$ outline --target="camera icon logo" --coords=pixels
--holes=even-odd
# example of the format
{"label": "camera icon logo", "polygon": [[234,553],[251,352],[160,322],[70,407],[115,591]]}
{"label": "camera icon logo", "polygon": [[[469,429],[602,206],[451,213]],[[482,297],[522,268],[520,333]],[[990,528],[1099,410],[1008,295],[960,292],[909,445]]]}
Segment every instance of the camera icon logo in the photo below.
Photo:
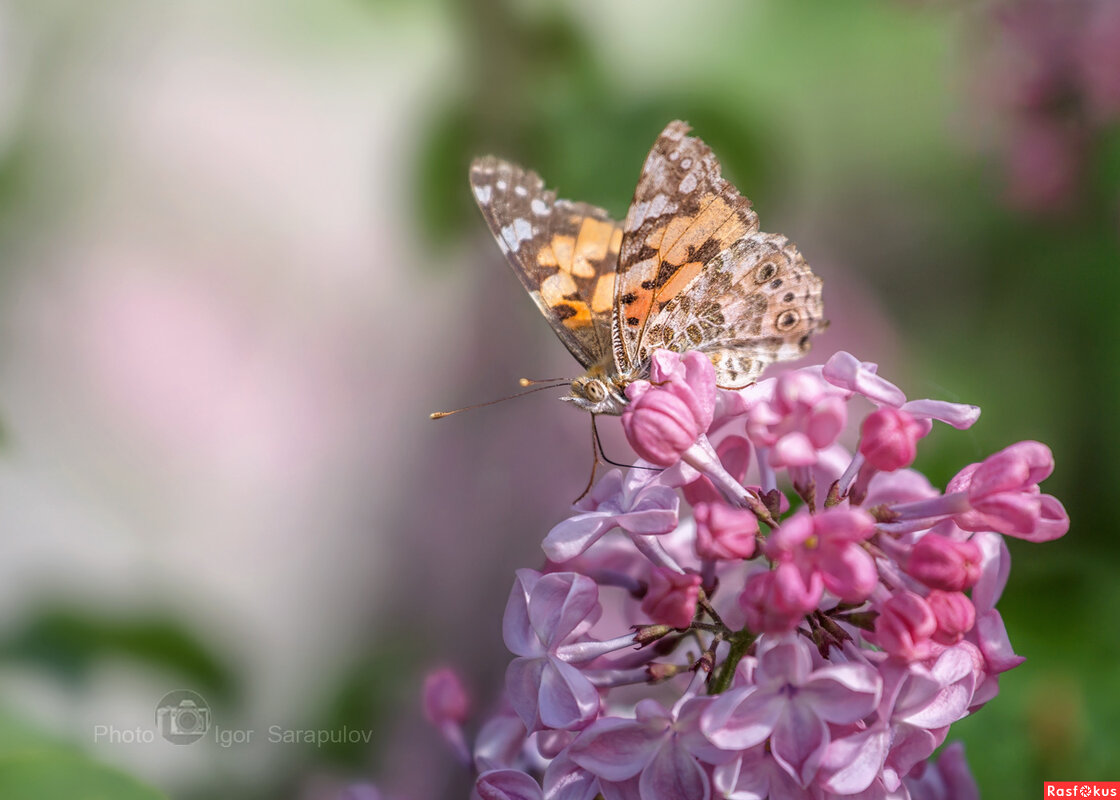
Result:
{"label": "camera icon logo", "polygon": [[211,723],[211,711],[206,701],[197,693],[187,690],[178,690],[169,693],[162,698],[156,708],[156,722],[161,735],[168,741],[177,744],[190,744],[202,738],[209,730]]}

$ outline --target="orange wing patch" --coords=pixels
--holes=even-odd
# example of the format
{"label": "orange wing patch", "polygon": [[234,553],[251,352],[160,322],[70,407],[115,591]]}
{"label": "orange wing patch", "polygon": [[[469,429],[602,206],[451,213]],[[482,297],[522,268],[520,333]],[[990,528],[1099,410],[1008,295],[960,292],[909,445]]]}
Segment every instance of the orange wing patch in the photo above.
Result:
{"label": "orange wing patch", "polygon": [[620,269],[612,333],[614,357],[619,371],[624,373],[638,369],[647,356],[646,338],[648,321],[678,295],[690,292],[690,284],[703,273],[709,261],[736,241],[757,231],[758,221],[748,201],[721,177],[719,164],[709,148],[697,138],[687,136],[688,126],[674,121],[662,132],[647,158],[626,222],[620,257]]}
{"label": "orange wing patch", "polygon": [[[556,316],[565,327],[573,330],[594,324],[597,316],[610,311],[613,299],[614,275],[611,271],[600,274],[603,261],[617,259],[622,237],[621,228],[609,221],[601,221],[593,218],[572,216],[569,223],[579,226],[576,235],[553,235],[547,245],[542,248],[538,256],[539,266],[556,268],[556,272],[543,280],[540,286],[540,294],[545,304],[556,312]],[[576,281],[578,279],[595,279],[590,291],[590,302]]]}
{"label": "orange wing patch", "polygon": [[516,275],[565,346],[586,369],[603,362],[611,353],[610,314],[611,304],[602,300],[603,293],[613,288],[623,232],[602,208],[557,198],[554,191],[546,190],[539,176],[516,165],[493,157],[483,157],[472,162],[470,173],[472,191],[482,213]]}

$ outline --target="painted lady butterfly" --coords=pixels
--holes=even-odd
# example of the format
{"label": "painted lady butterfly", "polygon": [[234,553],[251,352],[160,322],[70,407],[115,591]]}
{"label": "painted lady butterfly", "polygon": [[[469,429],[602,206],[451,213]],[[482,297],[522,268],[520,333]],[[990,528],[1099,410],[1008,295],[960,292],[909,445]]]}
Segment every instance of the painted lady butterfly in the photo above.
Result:
{"label": "painted lady butterfly", "polygon": [[721,388],[740,388],[753,382],[768,364],[797,357],[808,351],[810,336],[824,327],[821,283],[793,244],[784,236],[762,232],[749,200],[721,177],[719,161],[701,139],[687,136],[689,125],[675,120],[661,133],[647,157],[625,223],[613,222],[603,209],[557,198],[535,173],[494,157],[476,159],[469,170],[473,193],[501,249],[546,319],[586,372],[571,382],[567,400],[592,413],[621,414],[627,402],[623,391],[630,381],[648,377],[650,354],[657,349],[704,351],[714,365]]}

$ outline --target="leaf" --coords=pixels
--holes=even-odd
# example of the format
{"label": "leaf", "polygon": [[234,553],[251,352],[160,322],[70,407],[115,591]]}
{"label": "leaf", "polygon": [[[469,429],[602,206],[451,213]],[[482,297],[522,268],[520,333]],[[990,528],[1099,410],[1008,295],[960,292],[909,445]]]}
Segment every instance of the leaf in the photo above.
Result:
{"label": "leaf", "polygon": [[7,800],[167,800],[165,795],[114,769],[97,764],[79,755],[63,751],[49,750],[38,752],[26,752],[0,757],[0,796]]}
{"label": "leaf", "polygon": [[161,617],[143,617],[123,620],[67,607],[48,607],[12,634],[0,640],[0,657],[34,663],[64,679],[74,682],[80,681],[99,660],[108,656],[129,658],[141,664],[168,670],[186,678],[195,689],[216,702],[228,701],[234,693],[234,679],[228,668],[190,631],[173,620]]}

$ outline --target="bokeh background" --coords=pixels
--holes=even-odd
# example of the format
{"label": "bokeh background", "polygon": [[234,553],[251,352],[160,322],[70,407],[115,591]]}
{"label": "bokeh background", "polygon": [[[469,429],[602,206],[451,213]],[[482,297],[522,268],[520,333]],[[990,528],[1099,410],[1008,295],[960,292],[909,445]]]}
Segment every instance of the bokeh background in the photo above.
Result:
{"label": "bokeh background", "polygon": [[[1000,607],[1023,666],[1003,677],[1000,698],[956,727],[986,797],[1032,797],[1043,780],[1115,779],[1120,740],[1120,590],[1116,515],[1120,440],[1120,4],[1110,0],[838,0],[573,1],[515,0],[0,0],[0,770],[14,787],[56,767],[20,759],[54,753],[83,786],[117,786],[107,796],[326,800],[351,781],[373,781],[394,798],[464,797],[466,783],[418,712],[417,685],[431,665],[456,664],[484,711],[495,697],[506,661],[499,621],[514,567],[540,563],[539,541],[585,484],[590,454],[585,418],[543,394],[431,423],[426,412],[505,395],[521,376],[571,375],[575,367],[504,266],[465,186],[469,158],[490,151],[532,166],[563,194],[624,214],[648,146],[669,119],[688,119],[759,211],[765,229],[789,234],[823,278],[830,329],[814,346],[818,360],[842,347],[875,362],[909,394],[978,403],[984,415],[970,432],[939,430],[924,444],[918,465],[942,485],[960,466],[1028,437],[1052,445],[1058,468],[1044,489],[1064,500],[1073,522],[1067,538],[1041,547],[1012,540],[1014,571]],[[94,726],[151,729],[160,697],[183,687],[204,695],[220,728],[257,730],[249,744],[98,741]],[[268,727],[369,730],[371,742],[320,747],[268,743]],[[79,797],[58,785],[28,797]]]}

